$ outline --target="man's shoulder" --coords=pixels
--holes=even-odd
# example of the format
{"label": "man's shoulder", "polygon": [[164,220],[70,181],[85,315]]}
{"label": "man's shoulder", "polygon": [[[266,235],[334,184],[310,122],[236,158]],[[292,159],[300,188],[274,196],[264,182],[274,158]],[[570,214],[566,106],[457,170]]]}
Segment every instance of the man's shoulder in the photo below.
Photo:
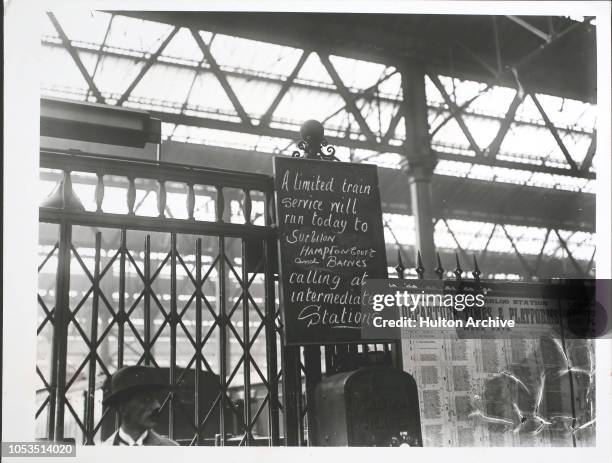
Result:
{"label": "man's shoulder", "polygon": [[146,440],[148,445],[169,446],[180,446],[177,442],[165,436],[159,434],[152,430],[150,430]]}

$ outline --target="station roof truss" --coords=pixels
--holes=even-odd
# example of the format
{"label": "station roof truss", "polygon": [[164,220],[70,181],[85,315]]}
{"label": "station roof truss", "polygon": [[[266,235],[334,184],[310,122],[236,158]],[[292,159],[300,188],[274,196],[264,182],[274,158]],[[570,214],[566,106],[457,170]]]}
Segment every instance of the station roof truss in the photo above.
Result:
{"label": "station roof truss", "polygon": [[[157,12],[93,12],[83,15],[48,12],[42,36],[43,58],[42,95],[146,110],[162,120],[163,140],[203,146],[203,152],[217,148],[263,155],[292,153],[299,138],[299,127],[304,120],[317,119],[325,124],[327,141],[336,146],[339,160],[372,163],[391,171],[404,168],[404,108],[401,81],[403,67],[417,61],[424,66],[431,148],[438,160],[433,181],[456,193],[452,201],[469,204],[467,196],[482,211],[494,211],[497,204],[509,204],[528,191],[533,204],[551,204],[546,210],[549,223],[522,221],[520,214],[482,215],[479,220],[490,224],[510,242],[512,226],[539,227],[565,243],[561,230],[585,235],[580,243],[567,239],[567,253],[584,246],[582,266],[588,264],[595,218],[587,216],[593,203],[596,166],[596,103],[595,26],[589,17],[580,21],[559,17],[251,13]],[[452,238],[452,220],[475,220],[475,216],[445,216],[452,208],[442,205],[435,232]],[[571,225],[561,216],[569,202],[582,212]],[[519,245],[512,244],[512,251],[520,253]],[[521,204],[528,212],[531,200]]]}

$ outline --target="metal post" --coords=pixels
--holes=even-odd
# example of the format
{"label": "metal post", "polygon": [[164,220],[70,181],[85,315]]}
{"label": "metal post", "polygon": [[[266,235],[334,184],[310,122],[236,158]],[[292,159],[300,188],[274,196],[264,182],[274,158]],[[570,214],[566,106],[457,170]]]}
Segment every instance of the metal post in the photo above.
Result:
{"label": "metal post", "polygon": [[301,395],[301,376],[299,366],[299,346],[284,346],[281,351],[282,355],[283,375],[283,392],[285,427],[285,446],[296,446],[300,445],[299,430],[301,428],[300,417],[299,399]]}
{"label": "metal post", "polygon": [[279,444],[279,411],[277,369],[277,340],[275,318],[276,318],[274,276],[271,263],[272,254],[270,241],[266,239],[263,243],[264,249],[265,297],[265,308],[266,324],[265,329],[267,361],[267,374],[268,378],[270,399],[269,408],[269,423],[270,445],[275,446]]}
{"label": "metal post", "polygon": [[124,327],[126,318],[125,309],[125,296],[126,262],[126,254],[127,250],[126,237],[126,230],[124,227],[121,231],[120,258],[119,296],[117,328],[118,332],[117,336],[118,340],[117,361],[117,368],[119,369],[123,367],[124,355]]}
{"label": "metal post", "polygon": [[316,385],[321,379],[322,374],[321,369],[321,347],[316,345],[314,346],[304,346],[304,361],[306,373],[305,375],[306,385],[306,398],[308,410],[307,415],[308,432],[307,437],[308,446],[312,446],[318,444],[312,440],[316,433],[315,430],[315,426],[313,401],[314,389]]}
{"label": "metal post", "polygon": [[96,365],[97,361],[96,356],[96,349],[98,341],[98,332],[99,294],[100,263],[101,245],[101,233],[97,232],[95,236],[95,248],[94,271],[91,323],[90,341],[91,343],[88,378],[88,386],[86,398],[86,444],[90,445],[94,443],[94,415],[95,399]]}
{"label": "metal post", "polygon": [[[248,277],[246,244],[246,240],[242,238],[241,255],[241,264],[242,270],[241,274],[242,284],[242,309],[243,327],[244,357],[243,372],[244,404],[245,440],[247,445],[250,445],[252,432],[249,428],[251,424],[252,413],[251,412],[251,392],[250,369],[250,348],[249,311],[250,309],[248,297]],[[248,207],[245,207],[245,216],[250,215],[250,213],[247,214]],[[247,221],[251,220],[247,216]]]}
{"label": "metal post", "polygon": [[[270,445],[276,447],[279,443],[279,412],[277,350],[276,312],[275,297],[274,267],[272,263],[273,257],[272,250],[276,243],[274,238],[267,238],[263,240],[264,273],[265,277],[264,289],[265,311],[266,322],[265,326],[266,346],[266,360],[270,399],[268,411],[269,411],[269,423]],[[264,207],[265,211],[265,226],[270,227],[274,222],[273,194],[266,191]]]}
{"label": "metal post", "polygon": [[404,144],[410,188],[412,214],[415,222],[415,261],[417,261],[417,254],[420,250],[425,269],[424,278],[433,278],[435,265],[435,250],[431,185],[431,180],[436,163],[436,159],[430,146],[428,121],[427,117],[428,113],[425,90],[425,74],[421,64],[416,62],[411,62],[402,69],[402,85],[406,139]]}
{"label": "metal post", "polygon": [[218,288],[217,297],[219,313],[218,312],[219,328],[219,353],[218,357],[219,367],[219,377],[221,389],[220,412],[220,426],[219,428],[220,432],[219,445],[224,447],[225,443],[226,424],[225,422],[226,398],[227,362],[227,343],[228,345],[227,332],[226,303],[226,286],[225,238],[221,235],[218,239],[219,258],[218,263]]}
{"label": "metal post", "polygon": [[144,299],[143,303],[144,313],[144,342],[145,346],[144,359],[144,364],[149,367],[150,365],[152,357],[151,334],[151,326],[152,328],[150,301],[151,301],[151,268],[150,264],[151,244],[150,234],[145,237],[144,252]]}
{"label": "metal post", "polygon": [[196,443],[198,446],[202,444],[200,425],[201,422],[199,393],[200,389],[200,375],[202,367],[201,357],[202,355],[202,305],[202,276],[201,272],[202,260],[202,239],[197,237],[195,253],[196,267],[196,274],[195,278],[196,282],[196,306],[195,321],[196,355],[194,379],[194,387],[195,391],[194,404],[194,413],[196,430]]}
{"label": "metal post", "polygon": [[175,401],[176,361],[177,339],[177,325],[178,321],[177,304],[177,274],[176,270],[177,264],[177,237],[176,233],[171,233],[171,283],[170,334],[170,366],[169,371],[171,390],[169,408],[169,430],[168,434],[170,439],[174,438],[175,416]]}
{"label": "metal post", "polygon": [[49,415],[49,438],[59,442],[64,439],[64,416],[67,350],[67,342],[69,314],[70,261],[71,255],[70,251],[71,241],[71,224],[63,220],[60,225],[60,243],[58,253],[58,269],[56,285],[56,305],[54,331],[51,388],[51,392]]}

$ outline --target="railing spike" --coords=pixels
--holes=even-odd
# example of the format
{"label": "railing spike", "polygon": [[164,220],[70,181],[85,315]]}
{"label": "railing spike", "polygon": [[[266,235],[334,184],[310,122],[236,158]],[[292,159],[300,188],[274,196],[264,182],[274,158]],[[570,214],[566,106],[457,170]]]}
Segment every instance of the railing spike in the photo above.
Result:
{"label": "railing spike", "polygon": [[419,279],[423,279],[423,274],[424,276],[425,269],[422,262],[422,258],[419,250],[417,253],[417,265],[415,269]]}
{"label": "railing spike", "polygon": [[473,269],[472,274],[474,278],[476,281],[480,281],[481,272],[478,266],[476,255],[474,253],[473,257],[474,267],[474,271]]}
{"label": "railing spike", "polygon": [[457,252],[455,252],[456,264],[456,268],[454,272],[453,272],[457,280],[461,280],[463,270],[462,270]]}
{"label": "railing spike", "polygon": [[403,279],[404,275],[405,267],[402,260],[401,251],[401,249],[398,245],[397,251],[398,259],[398,263],[396,267],[395,268],[397,272],[398,276],[399,279]]}
{"label": "railing spike", "polygon": [[440,280],[444,279],[443,278],[444,273],[444,269],[442,265],[440,256],[439,252],[436,252],[437,262],[437,266],[434,270]]}

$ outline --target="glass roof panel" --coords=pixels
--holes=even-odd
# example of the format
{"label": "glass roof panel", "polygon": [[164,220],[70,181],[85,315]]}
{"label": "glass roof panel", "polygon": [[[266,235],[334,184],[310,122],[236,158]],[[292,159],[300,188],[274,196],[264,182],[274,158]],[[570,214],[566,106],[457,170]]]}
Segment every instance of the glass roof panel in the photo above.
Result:
{"label": "glass roof panel", "polygon": [[450,118],[436,133],[432,139],[432,144],[438,144],[444,146],[462,148],[468,150],[475,155],[475,154],[470,147],[467,139],[463,133],[457,122],[454,118]]}
{"label": "glass roof panel", "polygon": [[470,133],[479,147],[483,151],[488,147],[495,137],[500,127],[500,123],[498,120],[475,117],[464,114],[462,118],[468,128]]}
{"label": "glass roof panel", "polygon": [[291,120],[299,118],[300,124],[304,121],[311,119],[323,120],[338,109],[344,107],[344,101],[338,94],[331,94],[295,87],[291,87],[287,93],[281,101],[275,113],[275,117],[280,119]]}
{"label": "glass roof panel", "polygon": [[[101,92],[104,92],[121,95],[138,74],[144,65],[144,62],[136,62],[131,59],[106,55],[102,57],[98,66],[94,81]],[[94,53],[86,53],[89,55],[88,59],[98,59]]]}
{"label": "glass roof panel", "polygon": [[56,30],[46,12],[40,12],[39,14],[40,22],[39,22],[41,29],[41,37],[58,37],[58,34]]}
{"label": "glass roof panel", "polygon": [[311,53],[306,60],[297,76],[296,80],[311,82],[319,82],[333,86],[333,81],[316,53]]}
{"label": "glass roof panel", "polygon": [[44,46],[40,61],[40,68],[41,84],[46,87],[63,88],[70,88],[84,90],[88,89],[86,81],[75,65],[73,60],[69,53],[63,48],[48,46]]}
{"label": "glass roof panel", "polygon": [[219,65],[253,70],[265,73],[276,74],[285,76],[289,75],[296,65],[302,53],[299,49],[219,34],[216,34],[211,46],[211,52]]}
{"label": "glass roof panel", "polygon": [[399,214],[383,213],[383,220],[385,240],[386,243],[395,243],[403,246],[414,245],[415,241],[414,228],[414,216]]}
{"label": "glass roof panel", "polygon": [[456,79],[445,76],[438,76],[449,98],[458,105],[462,105],[469,100],[475,97],[486,94],[488,91],[489,86],[487,84],[473,81]]}
{"label": "glass roof panel", "polygon": [[[198,62],[203,59],[203,54],[188,28],[182,27],[173,38],[163,51],[162,56],[181,58]],[[208,42],[209,39],[204,41]]]}
{"label": "glass roof panel", "polygon": [[510,128],[500,147],[500,152],[517,153],[525,154],[541,158],[549,158],[561,161],[565,159],[552,135],[547,129],[519,124],[512,123]]}
{"label": "glass roof panel", "polygon": [[[393,97],[398,100],[402,100],[403,96],[401,86],[401,74],[398,72],[379,84],[378,88],[380,93],[387,96]],[[395,68],[389,67],[388,73],[390,74],[393,69]]]}
{"label": "glass roof panel", "polygon": [[357,104],[361,111],[372,132],[376,134],[381,134],[381,138],[385,134],[389,126],[397,105],[384,101],[379,101],[375,98],[366,103],[363,99],[357,101]]}
{"label": "glass roof panel", "polygon": [[548,95],[540,94],[536,94],[537,98],[549,118],[553,124],[558,127],[571,127],[582,128],[587,130],[591,130],[595,124],[596,120],[596,113],[593,109],[593,105],[575,100]]}
{"label": "glass roof panel", "polygon": [[469,106],[470,111],[492,115],[496,115],[500,117],[504,117],[510,104],[517,92],[511,88],[496,86],[491,88],[481,97],[475,99]]}
{"label": "glass roof panel", "polygon": [[155,99],[183,104],[187,97],[188,92],[194,77],[195,71],[183,68],[160,64],[154,64],[147,72],[132,92],[130,96],[137,97],[149,98],[154,95]]}
{"label": "glass roof panel", "polygon": [[219,109],[234,114],[235,109],[218,80],[212,73],[206,72],[198,75],[192,89],[188,102],[190,106],[199,106],[203,108]]}
{"label": "glass roof panel", "polygon": [[259,117],[265,113],[280,90],[281,86],[280,84],[239,77],[228,76],[228,81],[239,100],[248,114]]}
{"label": "glass roof panel", "polygon": [[58,22],[70,40],[73,41],[88,42],[98,44],[102,44],[112,14],[96,11],[92,11],[82,14],[75,14],[71,10],[61,9],[53,12]]}
{"label": "glass roof panel", "polygon": [[343,57],[330,55],[330,61],[343,82],[348,88],[362,90],[370,87],[374,85],[385,75],[390,73],[385,65],[374,63]]}
{"label": "glass roof panel", "polygon": [[139,51],[152,53],[157,50],[162,41],[166,38],[173,28],[172,26],[165,24],[117,15],[114,19],[107,40],[107,45],[122,48],[127,48]]}

